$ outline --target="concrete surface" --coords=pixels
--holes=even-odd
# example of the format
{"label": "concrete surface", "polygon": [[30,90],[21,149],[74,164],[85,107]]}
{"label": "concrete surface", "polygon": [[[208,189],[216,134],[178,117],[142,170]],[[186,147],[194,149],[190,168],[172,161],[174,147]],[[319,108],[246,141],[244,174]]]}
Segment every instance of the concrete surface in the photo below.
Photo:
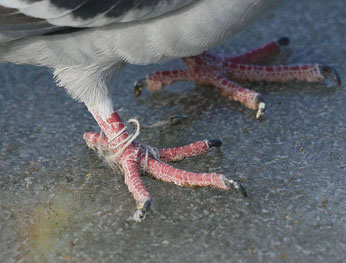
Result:
{"label": "concrete surface", "polygon": [[[268,103],[268,111],[262,120],[255,120],[255,113],[214,93],[212,88],[197,87],[192,83],[181,83],[153,95],[146,91],[137,101],[132,95],[132,82],[155,69],[181,67],[181,61],[173,61],[167,64],[142,67],[129,66],[114,79],[113,99],[124,118],[138,117],[141,123],[150,124],[172,115],[185,115],[189,118],[179,125],[151,130],[143,130],[139,140],[154,146],[176,146],[204,138],[221,138],[224,144],[221,149],[200,158],[190,159],[174,166],[196,171],[222,172],[242,180],[250,195],[245,199],[234,193],[207,189],[182,188],[145,177],[144,180],[154,200],[153,209],[143,223],[137,224],[129,220],[134,211],[135,205],[124,184],[122,174],[111,170],[85,145],[81,135],[86,131],[97,130],[96,124],[83,105],[77,103],[67,96],[63,89],[56,87],[48,70],[29,66],[1,65],[0,124],[0,262],[346,262],[345,216],[346,212],[345,183],[346,109],[345,90],[318,84],[243,84],[262,92]],[[282,5],[232,40],[218,49],[219,53],[236,53],[282,36],[289,36],[292,41],[290,57],[280,56],[275,61],[289,63],[318,62],[336,65],[344,84],[346,80],[346,2],[341,0],[286,0]]]}

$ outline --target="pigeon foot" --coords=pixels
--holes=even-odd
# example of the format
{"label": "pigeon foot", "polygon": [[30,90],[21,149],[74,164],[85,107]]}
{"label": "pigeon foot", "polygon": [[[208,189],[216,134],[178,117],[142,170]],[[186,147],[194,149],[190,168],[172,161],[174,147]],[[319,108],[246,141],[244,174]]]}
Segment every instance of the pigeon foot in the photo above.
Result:
{"label": "pigeon foot", "polygon": [[240,183],[221,174],[213,173],[197,173],[185,171],[174,167],[165,163],[181,161],[186,158],[206,154],[213,148],[221,147],[221,140],[205,140],[199,141],[180,147],[159,149],[146,145],[140,144],[134,140],[139,133],[130,134],[117,113],[113,113],[111,117],[105,121],[101,120],[95,112],[93,114],[107,136],[98,133],[92,132],[83,135],[88,147],[98,151],[108,162],[113,167],[119,167],[124,173],[125,177],[125,181],[137,204],[137,209],[134,215],[134,220],[137,222],[144,220],[151,204],[151,198],[141,179],[141,174],[147,174],[154,178],[162,181],[176,184],[181,186],[196,187],[210,187],[222,190],[229,190],[233,188],[236,192],[240,192],[243,196],[247,196],[244,188]]}
{"label": "pigeon foot", "polygon": [[252,81],[281,82],[296,81],[319,82],[326,80],[330,78],[339,86],[341,86],[341,80],[336,70],[330,66],[317,64],[285,65],[270,66],[257,64],[279,53],[282,47],[289,45],[290,41],[285,37],[275,41],[270,42],[263,46],[236,56],[228,56],[224,57],[208,51],[196,56],[182,58],[184,62],[187,65],[188,69],[183,69],[168,71],[154,72],[150,74],[145,78],[135,82],[134,92],[135,96],[139,96],[145,87],[150,91],[156,91],[160,90],[165,86],[170,85],[178,81],[193,81],[201,85],[215,86],[223,96],[227,97],[232,100],[238,101],[248,108],[257,111],[256,118],[260,118],[264,113],[266,106],[265,102],[260,93],[243,87],[236,81]]}

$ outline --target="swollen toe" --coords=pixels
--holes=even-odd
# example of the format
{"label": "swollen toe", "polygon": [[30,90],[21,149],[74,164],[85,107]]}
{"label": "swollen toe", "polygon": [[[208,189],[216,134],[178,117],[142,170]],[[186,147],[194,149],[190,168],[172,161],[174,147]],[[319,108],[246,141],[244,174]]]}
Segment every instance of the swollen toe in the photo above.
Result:
{"label": "swollen toe", "polygon": [[143,221],[145,218],[147,213],[150,208],[151,202],[152,201],[148,200],[141,204],[137,207],[137,211],[134,214],[134,221],[139,223]]}
{"label": "swollen toe", "polygon": [[245,189],[242,185],[242,184],[232,179],[227,178],[224,176],[223,175],[223,180],[227,186],[234,189],[237,193],[241,193],[243,197],[247,197],[247,193]]}

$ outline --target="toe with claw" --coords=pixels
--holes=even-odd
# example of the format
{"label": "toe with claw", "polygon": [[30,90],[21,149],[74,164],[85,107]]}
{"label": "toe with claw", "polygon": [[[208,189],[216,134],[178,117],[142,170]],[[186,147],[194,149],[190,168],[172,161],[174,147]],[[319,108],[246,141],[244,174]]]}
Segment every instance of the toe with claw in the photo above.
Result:
{"label": "toe with claw", "polygon": [[149,199],[142,204],[140,204],[137,208],[136,212],[135,212],[133,217],[135,222],[137,222],[139,223],[143,221],[144,220],[149,209],[151,204],[151,202]]}
{"label": "toe with claw", "polygon": [[240,192],[245,196],[245,191],[243,187],[233,179],[227,179],[222,174],[212,173],[199,173],[189,172],[173,167],[165,162],[175,162],[183,160],[186,158],[206,154],[213,148],[220,147],[222,143],[219,139],[198,141],[181,147],[158,149],[145,145],[140,144],[134,140],[138,134],[131,135],[127,130],[117,113],[113,113],[111,117],[104,121],[96,112],[92,112],[95,118],[103,130],[105,136],[97,133],[90,132],[85,134],[84,138],[88,146],[93,149],[98,149],[100,154],[107,160],[112,167],[118,166],[124,171],[125,177],[125,181],[137,204],[137,210],[134,215],[134,220],[139,223],[144,219],[151,205],[151,198],[141,179],[141,174],[144,173],[162,181],[176,184],[181,186],[200,187],[210,187],[222,190],[228,190],[233,189]]}
{"label": "toe with claw", "polygon": [[[134,220],[140,222],[144,219],[150,207],[151,201],[150,195],[146,189],[141,178],[141,173],[148,174],[157,179],[183,186],[200,187],[211,187],[223,190],[233,189],[246,197],[246,190],[240,183],[221,174],[213,173],[196,173],[184,171],[170,166],[165,162],[177,162],[189,157],[205,154],[215,147],[221,147],[221,140],[206,140],[195,142],[185,146],[174,148],[157,149],[146,145],[139,144],[135,140],[139,133],[139,125],[137,121],[137,131],[131,135],[117,113],[111,114],[111,108],[106,113],[103,104],[99,110],[89,109],[101,128],[104,134],[88,133],[84,136],[88,146],[99,151],[113,167],[116,163],[125,173],[125,181],[137,204],[137,210],[134,215]],[[271,42],[257,49],[235,56],[223,57],[210,52],[205,52],[197,56],[183,58],[183,62],[187,65],[187,69],[157,72],[152,73],[146,78],[136,82],[134,93],[138,97],[144,88],[154,92],[177,81],[194,81],[199,84],[215,86],[222,95],[239,102],[253,110],[257,110],[256,117],[261,117],[265,111],[266,105],[262,96],[257,92],[242,87],[237,81],[256,81],[279,82],[298,81],[319,82],[332,77],[339,86],[341,86],[341,79],[335,69],[329,66],[316,64],[287,66],[282,65],[276,66],[258,65],[259,62],[280,52],[280,48],[289,44],[289,38],[282,38],[276,41]],[[175,122],[176,118],[170,121]]]}
{"label": "toe with claw", "polygon": [[334,80],[338,87],[341,87],[342,85],[341,78],[339,74],[334,67],[327,65],[319,65],[319,68],[321,72],[325,79],[332,78]]}
{"label": "toe with claw", "polygon": [[228,177],[223,176],[223,179],[227,186],[230,187],[234,188],[235,191],[241,193],[243,197],[247,197],[247,193],[245,189],[242,185],[241,183],[235,181],[235,180],[227,178]]}
{"label": "toe with claw", "polygon": [[280,37],[282,38],[278,39],[277,43],[281,46],[288,46],[290,43],[290,39],[287,37]]}
{"label": "toe with claw", "polygon": [[147,82],[145,78],[139,80],[134,82],[134,93],[135,97],[137,97],[141,95],[143,89],[147,86]]}
{"label": "toe with claw", "polygon": [[182,58],[188,68],[183,70],[179,70],[156,72],[149,74],[146,80],[142,80],[136,84],[135,90],[135,94],[139,94],[142,89],[146,87],[151,91],[159,90],[163,87],[178,81],[194,81],[199,84],[215,86],[222,95],[239,102],[250,109],[257,110],[256,118],[262,117],[265,109],[265,101],[258,101],[260,94],[256,92],[242,87],[236,81],[256,81],[279,82],[297,81],[320,82],[330,77],[334,79],[338,86],[341,86],[341,80],[339,75],[335,69],[329,66],[316,64],[298,65],[287,65],[270,66],[257,64],[266,59],[279,53],[281,48],[290,44],[289,38],[284,37],[274,41],[270,42],[261,47],[239,55],[235,56],[222,57],[211,52],[205,52],[197,56]]}
{"label": "toe with claw", "polygon": [[218,148],[222,146],[222,141],[218,139],[212,139],[214,140],[209,140],[208,143],[209,148],[215,147]]}
{"label": "toe with claw", "polygon": [[256,107],[258,107],[257,111],[256,116],[257,119],[261,117],[264,114],[265,110],[265,106],[266,106],[264,98],[260,95],[259,94],[256,98],[256,103],[258,106]]}

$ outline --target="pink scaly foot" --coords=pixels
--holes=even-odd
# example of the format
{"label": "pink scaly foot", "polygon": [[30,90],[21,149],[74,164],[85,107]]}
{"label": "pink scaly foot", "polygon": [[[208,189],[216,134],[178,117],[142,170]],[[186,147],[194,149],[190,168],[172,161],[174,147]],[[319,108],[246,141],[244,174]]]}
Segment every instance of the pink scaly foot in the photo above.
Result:
{"label": "pink scaly foot", "polygon": [[145,78],[135,83],[135,95],[139,96],[144,87],[151,91],[156,91],[161,89],[165,86],[178,81],[194,81],[202,85],[212,85],[218,88],[222,95],[236,101],[238,101],[250,109],[257,110],[256,118],[259,118],[265,112],[265,102],[262,96],[257,92],[242,87],[233,80],[257,81],[278,82],[298,81],[319,82],[325,80],[327,76],[331,75],[340,87],[341,81],[337,72],[331,67],[325,65],[315,64],[288,66],[264,66],[255,64],[280,52],[281,47],[289,44],[289,38],[282,38],[277,41],[271,42],[261,47],[237,56],[223,57],[210,52],[205,52],[197,56],[182,58],[188,68],[184,70],[179,70],[156,72],[151,73]]}
{"label": "pink scaly foot", "polygon": [[182,147],[174,148],[158,149],[145,145],[140,144],[134,140],[138,134],[130,135],[118,114],[114,112],[108,119],[104,120],[96,111],[90,111],[102,129],[105,136],[101,136],[97,133],[91,132],[85,134],[84,138],[88,146],[93,149],[98,149],[100,153],[104,156],[111,166],[117,165],[124,171],[125,177],[125,181],[137,204],[137,210],[134,215],[135,221],[139,222],[144,219],[151,203],[150,195],[146,189],[140,177],[142,173],[147,173],[153,177],[166,182],[174,183],[178,185],[194,187],[211,187],[223,190],[229,190],[233,188],[237,191],[241,192],[243,196],[247,195],[245,190],[241,184],[232,179],[228,179],[223,174],[209,173],[196,173],[184,171],[173,167],[163,162],[181,161],[185,158],[205,154],[212,148],[221,146],[221,141],[217,140],[209,140],[199,141]]}

